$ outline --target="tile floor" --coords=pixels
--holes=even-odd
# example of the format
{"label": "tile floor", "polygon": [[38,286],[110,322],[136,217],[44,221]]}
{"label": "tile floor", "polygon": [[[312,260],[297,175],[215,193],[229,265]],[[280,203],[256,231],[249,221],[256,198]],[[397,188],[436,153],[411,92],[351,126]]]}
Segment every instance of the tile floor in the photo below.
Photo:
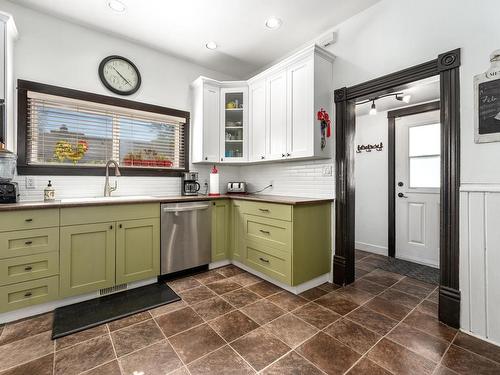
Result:
{"label": "tile floor", "polygon": [[436,286],[378,269],[374,265],[377,256],[357,251],[357,270],[359,279],[350,286],[342,288],[331,284],[325,284],[297,296],[291,294],[233,266],[229,266],[168,283],[184,300],[65,337],[54,342],[50,340],[52,314],[46,314],[0,327],[0,374],[70,375],[75,374],[109,375],[210,374],[368,374],[500,374],[500,348],[456,331],[438,322]]}

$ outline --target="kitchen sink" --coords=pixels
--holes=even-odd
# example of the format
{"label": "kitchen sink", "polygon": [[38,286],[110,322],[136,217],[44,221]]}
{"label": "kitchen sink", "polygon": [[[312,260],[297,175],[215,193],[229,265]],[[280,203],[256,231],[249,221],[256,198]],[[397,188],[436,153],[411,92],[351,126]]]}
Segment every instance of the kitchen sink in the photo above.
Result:
{"label": "kitchen sink", "polygon": [[134,200],[145,200],[154,199],[154,197],[152,196],[136,195],[138,196],[118,196],[102,197],[104,196],[96,197],[91,197],[71,198],[61,199],[61,203],[95,203],[104,202],[117,201],[115,202]]}

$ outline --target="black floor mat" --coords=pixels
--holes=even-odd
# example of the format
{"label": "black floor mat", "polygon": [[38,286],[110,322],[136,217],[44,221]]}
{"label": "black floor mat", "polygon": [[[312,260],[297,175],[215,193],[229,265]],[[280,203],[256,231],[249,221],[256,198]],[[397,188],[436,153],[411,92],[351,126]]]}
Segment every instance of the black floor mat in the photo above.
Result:
{"label": "black floor mat", "polygon": [[54,312],[52,339],[56,339],[105,323],[153,308],[180,300],[180,298],[170,287],[163,283],[157,283],[94,299],[58,308]]}
{"label": "black floor mat", "polygon": [[397,273],[403,275],[423,281],[432,284],[439,284],[439,269],[406,261],[404,260],[387,257],[387,259],[379,264],[378,267],[386,271]]}

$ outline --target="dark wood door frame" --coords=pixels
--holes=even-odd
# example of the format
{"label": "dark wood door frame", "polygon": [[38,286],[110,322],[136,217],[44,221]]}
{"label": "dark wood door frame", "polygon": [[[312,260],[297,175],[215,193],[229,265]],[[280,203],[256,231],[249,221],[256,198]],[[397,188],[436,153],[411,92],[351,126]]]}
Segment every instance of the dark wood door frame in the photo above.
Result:
{"label": "dark wood door frame", "polygon": [[439,319],[450,326],[459,327],[460,307],[459,274],[459,193],[460,171],[460,82],[459,74],[460,62],[460,48],[439,55],[437,59],[360,84],[335,90],[334,96],[336,107],[336,196],[335,252],[333,264],[334,282],[341,285],[350,284],[355,280],[354,228],[355,218],[354,152],[355,118],[355,100],[370,98],[370,95],[390,92],[393,88],[407,85],[412,82],[438,75],[440,79],[441,139],[441,181],[440,200],[441,204],[440,221],[440,276],[439,299]]}
{"label": "dark wood door frame", "polygon": [[396,196],[395,163],[395,130],[396,118],[399,118],[427,112],[439,110],[440,108],[440,100],[413,106],[395,110],[389,111],[387,115],[388,119],[388,139],[387,143],[388,157],[388,256],[395,257],[396,229]]}

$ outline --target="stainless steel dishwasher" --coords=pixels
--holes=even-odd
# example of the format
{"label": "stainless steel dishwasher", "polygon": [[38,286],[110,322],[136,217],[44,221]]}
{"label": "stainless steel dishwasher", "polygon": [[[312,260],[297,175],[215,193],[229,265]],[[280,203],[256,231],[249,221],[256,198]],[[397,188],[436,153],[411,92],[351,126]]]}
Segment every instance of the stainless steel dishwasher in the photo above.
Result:
{"label": "stainless steel dishwasher", "polygon": [[170,203],[161,205],[161,275],[209,264],[211,259],[211,202],[184,202],[182,203]]}

